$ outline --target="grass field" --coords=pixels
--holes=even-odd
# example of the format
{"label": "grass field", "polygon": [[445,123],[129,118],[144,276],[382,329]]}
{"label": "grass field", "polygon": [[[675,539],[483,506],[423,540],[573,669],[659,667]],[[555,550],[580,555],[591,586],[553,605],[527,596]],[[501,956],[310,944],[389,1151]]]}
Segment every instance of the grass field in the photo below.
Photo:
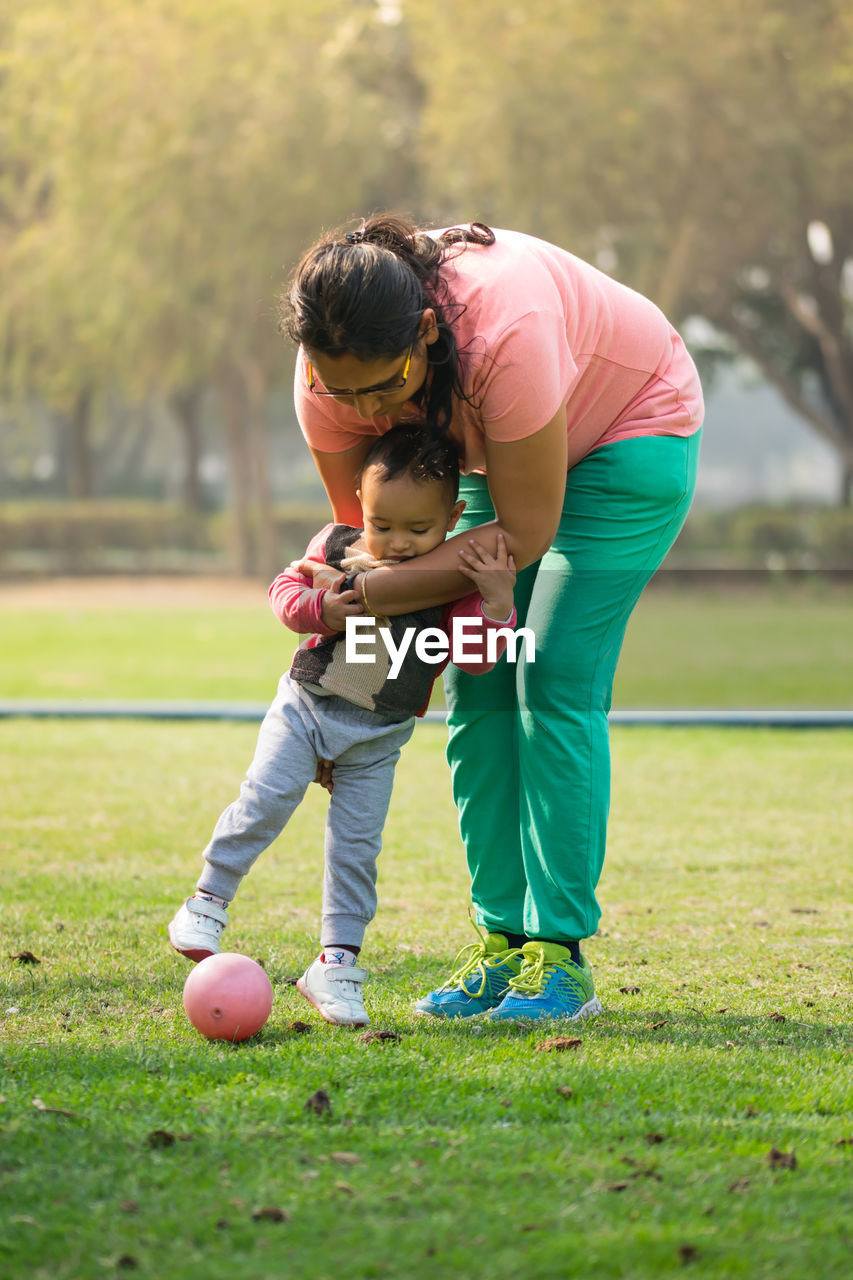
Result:
{"label": "grass field", "polygon": [[[199,851],[251,755],[256,730],[250,725],[0,721],[4,810],[0,836],[0,1275],[15,1280],[85,1280],[134,1274],[168,1280],[334,1280],[377,1276],[497,1280],[605,1277],[847,1277],[851,1242],[850,874],[853,861],[853,733],[622,729],[613,732],[614,791],[601,932],[587,945],[605,1015],[570,1032],[582,1043],[562,1052],[536,1048],[559,1029],[423,1022],[411,1014],[412,1001],[446,975],[448,958],[473,937],[465,919],[466,881],[438,725],[420,725],[401,762],[381,863],[380,908],[365,951],[373,1025],[400,1038],[374,1042],[323,1023],[290,984],[315,953],[324,793],[314,787],[284,835],[262,859],[233,905],[227,946],[264,960],[277,996],[265,1030],[241,1046],[206,1044],[185,1020],[179,997],[188,966],[168,949],[164,926],[196,877]],[[148,684],[170,642],[159,606],[119,612],[147,642],[124,672],[91,600],[84,613],[87,642],[48,651],[56,633],[31,605],[7,609],[2,647],[31,629],[16,666],[64,672],[86,696],[128,696],[266,697],[264,689],[229,682],[262,678],[243,642],[184,649],[184,688]],[[825,617],[798,665],[828,697],[827,655],[843,642],[844,605],[829,601],[836,624]],[[764,687],[776,697],[786,675],[765,658]],[[322,1115],[305,1105],[321,1089],[330,1102]],[[202,624],[186,599],[184,636]],[[200,668],[221,670],[221,687],[199,679]],[[48,694],[22,677],[16,696]],[[801,705],[820,705],[800,678]]]}
{"label": "grass field", "polygon": [[[212,579],[116,585],[106,581],[64,586],[0,587],[0,698],[75,699],[139,698],[268,701],[288,661],[296,639],[271,616],[263,586]],[[853,707],[853,592],[817,582],[813,587],[744,590],[649,590],[641,600],[630,623],[614,690],[615,707]]]}

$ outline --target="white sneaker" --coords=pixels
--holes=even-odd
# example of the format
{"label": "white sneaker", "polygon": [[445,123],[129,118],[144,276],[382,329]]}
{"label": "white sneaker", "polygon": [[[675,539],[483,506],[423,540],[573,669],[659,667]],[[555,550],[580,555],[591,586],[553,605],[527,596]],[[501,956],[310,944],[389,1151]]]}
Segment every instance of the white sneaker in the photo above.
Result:
{"label": "white sneaker", "polygon": [[327,964],[319,956],[296,982],[297,990],[315,1007],[324,1019],[331,1023],[352,1026],[366,1026],[371,1023],[363,1005],[362,986],[369,975],[365,969],[352,965]]}
{"label": "white sneaker", "polygon": [[210,901],[192,897],[181,906],[168,926],[168,933],[171,944],[177,952],[196,962],[219,953],[221,936],[227,924],[227,912],[226,908]]}

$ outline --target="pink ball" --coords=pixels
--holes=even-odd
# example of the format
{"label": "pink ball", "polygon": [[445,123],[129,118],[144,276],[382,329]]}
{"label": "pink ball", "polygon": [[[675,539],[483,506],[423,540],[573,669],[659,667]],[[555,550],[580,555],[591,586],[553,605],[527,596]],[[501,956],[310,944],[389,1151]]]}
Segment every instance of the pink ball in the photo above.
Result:
{"label": "pink ball", "polygon": [[267,1021],[273,1005],[273,991],[269,978],[262,967],[245,955],[227,952],[204,958],[189,974],[183,989],[183,1002],[188,1018],[200,1033],[212,1040],[241,1041],[255,1034]]}

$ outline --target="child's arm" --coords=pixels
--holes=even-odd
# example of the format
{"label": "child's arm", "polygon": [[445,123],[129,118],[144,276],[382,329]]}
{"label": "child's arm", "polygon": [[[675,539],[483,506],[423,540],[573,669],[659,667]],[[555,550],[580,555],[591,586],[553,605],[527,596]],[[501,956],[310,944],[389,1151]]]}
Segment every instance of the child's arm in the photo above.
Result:
{"label": "child's arm", "polygon": [[[450,606],[445,612],[442,621],[451,638],[450,661],[470,674],[480,674],[492,669],[506,649],[507,636],[498,634],[493,661],[487,659],[487,638],[489,631],[513,630],[518,619],[513,600],[513,589],[516,577],[515,563],[512,556],[507,554],[505,541],[500,533],[494,558],[475,540],[470,540],[469,549],[460,552],[460,570],[478,586],[479,590]],[[457,618],[472,618],[481,621],[480,629],[467,628],[464,638],[464,658],[460,652],[460,643],[454,644],[453,622]]]}
{"label": "child's arm", "polygon": [[516,579],[516,567],[513,557],[507,553],[506,541],[503,533],[499,532],[494,557],[472,537],[459,553],[460,560],[459,571],[472,580],[482,596],[484,617],[503,624],[514,608],[513,592]]}
{"label": "child's arm", "polygon": [[[304,575],[291,565],[273,581],[269,589],[269,599],[272,610],[279,621],[298,633],[317,633],[330,636],[338,629],[325,621],[323,607],[326,590],[314,587],[312,579]],[[328,524],[311,541],[303,558],[323,561],[326,538],[333,525]]]}

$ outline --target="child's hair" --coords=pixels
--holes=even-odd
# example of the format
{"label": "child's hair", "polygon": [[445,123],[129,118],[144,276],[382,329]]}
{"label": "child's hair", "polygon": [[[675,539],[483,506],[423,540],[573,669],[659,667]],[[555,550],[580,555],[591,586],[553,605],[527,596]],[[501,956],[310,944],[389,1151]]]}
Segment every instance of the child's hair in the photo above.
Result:
{"label": "child's hair", "polygon": [[378,466],[382,468],[384,481],[392,480],[402,474],[407,474],[416,482],[439,482],[445,486],[450,505],[456,501],[459,489],[460,459],[456,443],[442,431],[430,427],[423,422],[410,420],[394,426],[376,440],[365,457],[359,473],[359,484],[368,468]]}
{"label": "child's hair", "polygon": [[451,323],[465,308],[452,300],[442,275],[442,264],[471,245],[487,247],[495,243],[494,231],[480,223],[450,229],[435,238],[402,218],[385,212],[365,219],[358,231],[341,230],[323,238],[305,253],[295,269],[289,290],[281,299],[281,329],[304,348],[330,357],[349,353],[362,360],[397,357],[416,341],[423,311],[431,307],[435,312],[439,338],[427,347],[429,376],[417,398],[428,424],[434,428],[450,426],[454,396],[470,402],[460,378],[458,347]]}

